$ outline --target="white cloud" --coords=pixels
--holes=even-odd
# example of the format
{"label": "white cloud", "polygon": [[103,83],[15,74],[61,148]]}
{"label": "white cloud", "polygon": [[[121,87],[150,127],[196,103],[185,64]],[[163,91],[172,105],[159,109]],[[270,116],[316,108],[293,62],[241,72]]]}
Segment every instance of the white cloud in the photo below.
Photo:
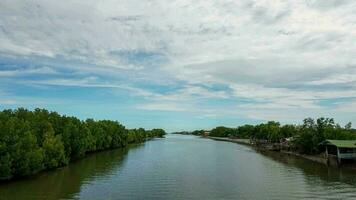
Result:
{"label": "white cloud", "polygon": [[32,97],[20,96],[5,92],[1,92],[0,90],[0,105],[3,106],[40,106],[57,104],[60,105],[66,103],[70,104],[72,102],[68,102],[64,100],[60,99],[51,98],[51,99],[46,98]]}
{"label": "white cloud", "polygon": [[43,67],[31,68],[20,69],[8,70],[0,70],[0,77],[7,77],[20,76],[38,74],[57,74],[58,72],[54,69],[50,67],[44,66]]}
{"label": "white cloud", "polygon": [[331,75],[325,78],[319,80],[311,81],[307,84],[313,85],[317,85],[334,84],[353,84],[353,86],[356,86],[355,84],[356,82],[356,74],[334,74],[336,75]]}
{"label": "white cloud", "polygon": [[345,113],[350,113],[354,114],[356,111],[356,101],[354,100],[346,103],[337,104],[336,108],[334,110],[338,112]]}
{"label": "white cloud", "polygon": [[[299,117],[309,109],[311,114],[321,114],[327,111],[318,101],[339,98],[356,98],[356,92],[356,23],[355,1],[333,1],[310,0],[306,1],[280,0],[231,0],[221,1],[199,0],[174,0],[170,1],[158,0],[147,1],[131,0],[82,1],[72,0],[66,2],[41,0],[1,0],[0,5],[0,55],[6,56],[32,58],[43,58],[55,62],[64,61],[65,65],[58,64],[53,68],[8,69],[0,71],[0,77],[9,77],[24,74],[38,74],[55,73],[58,68],[72,69],[71,73],[82,76],[28,81],[23,82],[40,85],[114,88],[127,90],[145,98],[147,102],[136,107],[141,109],[189,112],[202,109],[207,116],[217,112],[232,115],[239,109],[245,116],[254,118],[287,117],[292,112],[300,113],[294,116]],[[213,104],[201,106],[201,101],[215,99],[236,102],[234,106],[228,106]],[[145,83],[167,87],[169,91],[156,91],[147,89]],[[225,89],[215,90],[211,88],[215,85],[223,85]],[[241,103],[240,99],[247,99],[247,103]],[[132,83],[142,83],[136,86]],[[104,78],[97,79],[99,75]]]}
{"label": "white cloud", "polygon": [[173,103],[149,103],[147,104],[137,105],[136,108],[139,109],[153,111],[171,111],[175,112],[188,111],[187,108],[184,108],[180,105]]}

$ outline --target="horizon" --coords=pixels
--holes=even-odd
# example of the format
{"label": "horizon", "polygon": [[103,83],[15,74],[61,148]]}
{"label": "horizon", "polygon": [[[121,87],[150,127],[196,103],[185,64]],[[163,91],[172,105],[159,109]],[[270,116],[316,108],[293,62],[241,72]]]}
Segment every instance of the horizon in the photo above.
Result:
{"label": "horizon", "polygon": [[113,0],[102,2],[73,0],[64,2],[2,0],[0,4],[0,110],[23,107],[27,109],[42,108],[65,115],[77,117],[82,120],[86,118],[116,120],[129,128],[162,128],[169,132],[211,129],[217,126],[235,127],[245,124],[256,124],[276,120],[282,124],[301,124],[304,118],[331,117],[342,126],[349,122],[356,123],[356,25],[355,1],[329,1],[315,0],[299,2],[293,1],[226,1],[222,2],[204,1],[127,1]]}

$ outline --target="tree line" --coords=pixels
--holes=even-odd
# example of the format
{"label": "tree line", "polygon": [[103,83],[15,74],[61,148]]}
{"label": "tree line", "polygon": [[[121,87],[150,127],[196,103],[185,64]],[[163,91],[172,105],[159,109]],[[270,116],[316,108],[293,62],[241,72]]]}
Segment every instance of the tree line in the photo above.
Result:
{"label": "tree line", "polygon": [[[345,140],[356,140],[356,130],[352,128],[351,123],[349,123],[343,127],[338,124],[331,118],[317,118],[319,119],[306,118],[301,125],[290,124],[282,125],[278,122],[272,121],[256,125],[245,125],[234,128],[230,128],[221,126],[215,128],[210,131],[209,136],[218,137],[232,137],[244,139],[249,139],[259,141],[263,140],[269,143],[277,143],[286,138],[290,138],[292,149],[301,153],[308,154],[317,154],[321,152],[320,146],[319,144],[326,139]],[[205,130],[197,130],[190,133],[194,135],[202,135]]]}
{"label": "tree line", "polygon": [[91,152],[124,147],[131,143],[138,143],[154,137],[163,137],[166,132],[162,129],[158,129],[146,130],[142,128],[136,129],[127,129],[117,121],[88,119],[84,121],[74,117],[60,115],[56,112],[50,112],[44,109],[36,109],[32,111],[22,108],[14,110],[6,110],[0,111],[0,180],[6,180],[34,174],[40,171],[61,167],[66,165],[72,160],[80,158]]}

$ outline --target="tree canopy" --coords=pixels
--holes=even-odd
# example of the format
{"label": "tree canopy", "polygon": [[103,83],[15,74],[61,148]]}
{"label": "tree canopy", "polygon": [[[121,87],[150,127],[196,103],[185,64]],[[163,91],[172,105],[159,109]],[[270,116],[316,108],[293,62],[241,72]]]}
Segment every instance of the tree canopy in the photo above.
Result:
{"label": "tree canopy", "polygon": [[[292,144],[295,150],[301,153],[310,154],[315,154],[320,153],[319,144],[326,139],[347,140],[351,140],[356,139],[356,131],[350,127],[352,127],[350,122],[343,127],[333,121],[335,120],[331,118],[319,118],[315,120],[311,118],[305,118],[302,125],[287,124],[282,126],[279,122],[271,121],[265,123],[254,125],[245,125],[234,128],[220,126],[211,130],[209,135],[215,137],[230,137],[257,140],[263,140],[272,143],[280,142],[283,139],[293,137]],[[191,133],[197,135],[202,135],[202,131],[197,130]]]}
{"label": "tree canopy", "polygon": [[117,121],[101,120],[97,121],[92,119],[88,119],[84,121],[74,117],[62,116],[55,112],[50,112],[44,109],[36,109],[32,111],[22,108],[14,110],[4,110],[0,112],[0,180],[3,180],[25,176],[33,174],[43,170],[56,168],[67,165],[72,160],[85,156],[86,153],[109,149],[125,147],[127,144],[142,142],[149,138],[158,137],[163,137],[166,132],[162,129],[158,129],[146,130],[142,128],[128,130]]}

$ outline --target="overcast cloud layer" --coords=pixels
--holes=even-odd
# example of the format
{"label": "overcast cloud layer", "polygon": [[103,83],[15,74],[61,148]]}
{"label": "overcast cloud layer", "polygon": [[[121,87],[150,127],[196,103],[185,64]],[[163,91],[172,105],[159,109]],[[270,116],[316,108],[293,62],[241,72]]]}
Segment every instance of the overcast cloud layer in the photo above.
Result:
{"label": "overcast cloud layer", "polygon": [[186,0],[126,0],[85,0],[52,1],[44,0],[1,0],[0,6],[0,108],[12,108],[23,106],[28,108],[43,107],[83,118],[87,117],[116,119],[131,127],[163,127],[169,130],[208,128],[218,125],[236,126],[246,123],[255,123],[268,120],[297,123],[306,117],[333,117],[342,124],[356,119],[356,2],[344,0],[305,0],[295,1],[259,0],[223,1],[201,0],[190,1]]}

